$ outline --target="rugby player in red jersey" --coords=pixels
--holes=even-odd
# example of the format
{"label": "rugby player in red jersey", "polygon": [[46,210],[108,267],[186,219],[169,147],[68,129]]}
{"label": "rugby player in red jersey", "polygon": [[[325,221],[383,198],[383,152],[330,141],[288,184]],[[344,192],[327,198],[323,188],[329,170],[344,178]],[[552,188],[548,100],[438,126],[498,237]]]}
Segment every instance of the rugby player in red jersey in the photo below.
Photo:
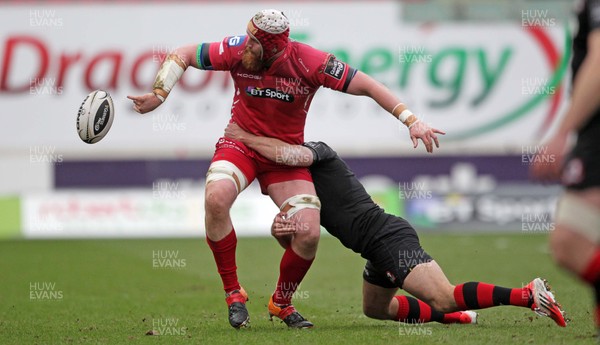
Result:
{"label": "rugby player in red jersey", "polygon": [[[416,231],[405,219],[388,214],[375,204],[355,175],[337,153],[323,142],[309,142],[302,145],[290,145],[277,139],[256,136],[246,132],[234,123],[230,123],[225,132],[226,137],[240,141],[265,157],[283,164],[298,166],[309,166],[317,193],[322,203],[321,216],[321,225],[345,246],[367,259],[363,275],[363,310],[366,316],[377,319],[414,323],[436,322],[445,323],[477,323],[477,314],[469,309],[480,309],[503,305],[509,305],[530,308],[538,314],[552,318],[561,327],[567,326],[564,313],[544,280],[537,278],[522,288],[508,288],[480,282],[467,282],[456,286],[450,283],[440,267],[420,245]],[[291,236],[303,231],[292,211],[284,208],[275,218],[271,232],[283,247],[287,247]],[[418,298],[396,294],[399,287]],[[283,157],[279,152],[287,152]]]}
{"label": "rugby player in red jersey", "polygon": [[[316,91],[322,86],[350,94],[368,96],[407,126],[414,146],[422,140],[428,152],[432,152],[434,143],[438,145],[436,133],[443,133],[424,124],[386,87],[337,59],[333,55],[289,39],[289,20],[279,10],[262,10],[249,21],[246,36],[230,36],[220,42],[197,44],[178,48],[166,57],[156,77],[152,93],[139,96],[129,96],[137,112],[146,113],[155,109],[163,102],[188,66],[206,70],[228,70],[234,82],[234,94],[230,120],[254,135],[276,138],[290,144],[302,144],[304,140],[304,126],[308,110]],[[281,260],[279,278],[268,307],[269,313],[282,319],[289,327],[306,328],[314,326],[299,314],[291,303],[292,296],[313,262],[320,234],[319,219],[320,206],[309,171],[306,167],[292,167],[275,164],[240,142],[223,137],[218,140],[213,158],[206,177],[205,207],[206,213],[205,224],[208,244],[212,251],[223,283],[229,310],[229,323],[236,328],[245,326],[250,319],[245,304],[248,297],[238,281],[235,255],[237,242],[229,211],[237,196],[256,178],[259,182],[263,193],[269,195],[278,207],[299,212],[308,229],[294,235]]]}

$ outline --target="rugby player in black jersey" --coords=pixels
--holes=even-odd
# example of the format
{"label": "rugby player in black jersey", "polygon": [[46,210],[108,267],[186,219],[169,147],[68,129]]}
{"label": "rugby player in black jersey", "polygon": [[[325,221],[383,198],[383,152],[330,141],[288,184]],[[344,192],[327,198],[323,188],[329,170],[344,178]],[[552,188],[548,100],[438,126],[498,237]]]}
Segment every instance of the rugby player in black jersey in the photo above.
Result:
{"label": "rugby player in black jersey", "polygon": [[[593,288],[596,300],[595,315],[597,328],[600,332],[600,142],[600,0],[587,0],[583,2],[578,14],[579,30],[573,41],[573,55],[572,64],[573,88],[570,106],[556,133],[548,142],[544,154],[547,162],[543,164],[541,159],[535,159],[531,170],[535,177],[542,180],[560,181],[567,188],[558,203],[555,220],[556,224],[555,229],[550,236],[551,251],[556,262],[561,266],[579,277]],[[569,155],[565,155],[569,148],[569,139],[573,134],[577,134],[577,140]]]}
{"label": "rugby player in black jersey", "polygon": [[[470,282],[454,286],[450,283],[437,263],[421,248],[418,237],[413,227],[402,218],[388,214],[374,203],[364,188],[343,160],[327,144],[320,142],[310,142],[303,145],[291,145],[277,139],[255,136],[244,131],[234,123],[230,123],[225,131],[225,136],[241,142],[265,157],[281,164],[297,166],[309,166],[317,194],[321,202],[321,225],[346,247],[358,253],[367,260],[363,276],[363,312],[371,318],[412,323],[436,322],[445,323],[476,323],[477,314],[469,310],[504,305],[510,305],[530,308],[540,315],[550,317],[560,326],[566,326],[564,314],[544,280],[537,278],[522,288],[507,288],[479,282]],[[292,209],[283,209],[275,218],[271,232],[285,249],[288,245],[299,228],[293,212],[302,205],[293,205]],[[399,287],[417,298],[396,294]]]}

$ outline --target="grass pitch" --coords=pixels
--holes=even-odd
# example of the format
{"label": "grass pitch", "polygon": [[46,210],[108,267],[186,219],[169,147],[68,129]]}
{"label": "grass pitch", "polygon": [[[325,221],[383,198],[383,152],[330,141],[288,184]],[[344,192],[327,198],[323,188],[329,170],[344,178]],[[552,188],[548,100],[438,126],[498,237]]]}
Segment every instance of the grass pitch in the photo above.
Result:
{"label": "grass pitch", "polygon": [[[333,237],[322,237],[316,260],[296,295],[295,304],[299,311],[316,325],[312,330],[289,330],[282,323],[268,321],[266,305],[277,280],[279,260],[283,251],[272,238],[240,238],[238,244],[238,267],[240,280],[250,295],[248,306],[251,317],[251,329],[235,330],[229,326],[222,288],[210,250],[203,239],[59,241],[0,241],[0,344],[326,344],[595,344],[591,310],[592,295],[589,289],[555,267],[549,258],[546,235],[505,234],[501,235],[421,235],[423,246],[442,266],[451,282],[481,281],[511,287],[520,287],[536,276],[546,277],[572,320],[567,328],[559,328],[548,318],[540,318],[526,308],[500,307],[480,311],[479,325],[444,325],[431,323],[420,326],[409,326],[389,321],[370,320],[361,314],[361,292],[363,259],[340,245]],[[150,330],[158,331],[163,335],[145,335]]]}

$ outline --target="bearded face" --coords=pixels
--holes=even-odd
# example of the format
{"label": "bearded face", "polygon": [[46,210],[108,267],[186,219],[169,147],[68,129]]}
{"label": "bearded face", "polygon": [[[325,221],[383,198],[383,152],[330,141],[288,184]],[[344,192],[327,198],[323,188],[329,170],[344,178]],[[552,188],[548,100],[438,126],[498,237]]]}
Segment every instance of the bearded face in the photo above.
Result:
{"label": "bearded face", "polygon": [[246,44],[242,57],[242,63],[245,68],[252,72],[257,72],[261,71],[264,67],[264,63],[262,61],[260,57],[260,52],[261,46],[257,43],[252,43],[247,45]]}

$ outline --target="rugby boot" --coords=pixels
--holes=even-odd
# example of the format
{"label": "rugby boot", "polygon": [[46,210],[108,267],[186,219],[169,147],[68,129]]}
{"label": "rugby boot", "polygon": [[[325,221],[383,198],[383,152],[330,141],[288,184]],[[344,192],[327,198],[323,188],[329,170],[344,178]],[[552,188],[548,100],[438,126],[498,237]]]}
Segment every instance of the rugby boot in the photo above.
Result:
{"label": "rugby boot", "polygon": [[477,321],[478,315],[476,312],[472,311],[460,311],[461,314],[459,319],[459,323],[462,324],[477,324]]}
{"label": "rugby boot", "polygon": [[550,291],[550,287],[545,279],[536,278],[525,286],[530,292],[530,297],[534,299],[531,308],[537,315],[549,317],[560,327],[566,327],[566,325],[569,320],[565,318],[565,313],[559,303],[555,299],[554,294]]}
{"label": "rugby boot", "polygon": [[268,308],[269,312],[270,320],[273,321],[273,316],[280,318],[288,327],[301,329],[308,328],[312,328],[313,324],[309,321],[302,317],[300,313],[296,310],[292,304],[285,305],[281,306],[276,305],[273,301],[273,296],[270,297]]}
{"label": "rugby boot", "polygon": [[228,314],[229,322],[231,326],[237,329],[249,326],[249,314],[245,304],[249,299],[247,294],[243,288],[238,289],[240,290],[234,290],[226,294],[226,300],[228,307]]}

